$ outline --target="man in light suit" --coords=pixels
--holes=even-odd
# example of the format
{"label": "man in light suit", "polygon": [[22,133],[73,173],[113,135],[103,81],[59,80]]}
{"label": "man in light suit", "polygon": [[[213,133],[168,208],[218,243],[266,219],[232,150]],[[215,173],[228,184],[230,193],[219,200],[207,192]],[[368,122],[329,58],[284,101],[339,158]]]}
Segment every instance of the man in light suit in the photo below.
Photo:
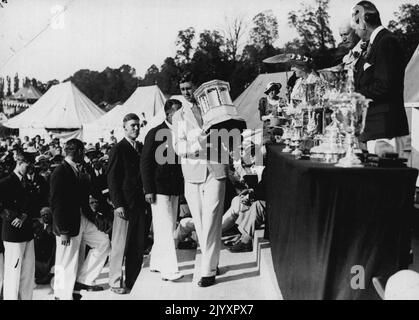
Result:
{"label": "man in light suit", "polygon": [[408,135],[408,124],[404,106],[404,74],[405,66],[403,60],[403,51],[395,35],[381,25],[380,15],[375,5],[368,1],[360,1],[352,10],[352,22],[358,36],[365,42],[364,51],[355,65],[355,91],[360,93],[366,97],[373,100],[370,104],[367,114],[364,133],[360,137],[360,141],[365,142],[370,153],[375,153],[375,146],[378,141],[385,141],[391,144],[397,153],[402,154],[403,150],[402,136]]}
{"label": "man in light suit", "polygon": [[196,88],[196,82],[193,78],[192,74],[187,72],[182,77],[180,81],[180,89],[183,96],[192,106],[186,105],[176,112],[173,118],[173,142],[175,151],[182,159],[182,170],[185,181],[185,194],[194,222],[202,254],[201,271],[201,279],[197,284],[201,287],[207,287],[214,284],[218,265],[221,246],[221,229],[228,165],[206,160],[210,146],[207,142],[207,134],[202,130],[203,122],[201,112],[193,95]]}
{"label": "man in light suit", "polygon": [[[146,203],[144,197],[140,171],[140,158],[142,146],[137,140],[140,128],[139,118],[136,114],[130,113],[125,116],[123,120],[123,125],[125,133],[125,137],[111,149],[109,159],[109,163],[107,169],[107,179],[111,201],[114,207],[114,218],[112,230],[112,248],[110,258],[109,282],[112,292],[119,294],[126,294],[131,290],[140,272],[142,265],[145,242],[145,214]],[[122,267],[125,256],[125,262],[126,278],[124,283],[122,276]]]}

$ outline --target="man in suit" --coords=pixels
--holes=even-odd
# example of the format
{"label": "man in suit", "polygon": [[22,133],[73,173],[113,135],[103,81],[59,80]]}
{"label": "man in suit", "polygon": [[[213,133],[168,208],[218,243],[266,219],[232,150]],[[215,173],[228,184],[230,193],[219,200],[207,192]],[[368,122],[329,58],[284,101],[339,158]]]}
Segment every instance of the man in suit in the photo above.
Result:
{"label": "man in suit", "polygon": [[208,152],[211,145],[207,143],[208,134],[203,130],[203,121],[201,113],[193,94],[198,86],[191,73],[188,72],[182,75],[180,82],[181,93],[192,106],[185,105],[173,115],[173,140],[175,152],[182,158],[182,170],[185,182],[185,194],[194,222],[202,254],[201,271],[201,278],[197,285],[201,287],[207,287],[215,284],[215,279],[221,246],[221,226],[228,169],[228,164],[221,164],[214,159],[208,160]]}
{"label": "man in suit", "polygon": [[[124,138],[112,148],[109,157],[109,161],[107,169],[107,178],[111,202],[115,208],[112,232],[112,248],[110,258],[109,282],[112,292],[119,294],[126,294],[131,290],[141,269],[145,242],[145,203],[140,172],[140,163],[141,145],[135,140],[138,138],[140,127],[139,118],[136,114],[130,113],[125,116],[123,120],[123,126],[125,134]],[[123,282],[122,267],[125,255],[125,267],[126,272],[125,286]]]}
{"label": "man in suit", "polygon": [[28,207],[28,193],[25,187],[25,176],[33,158],[28,153],[22,152],[18,152],[15,157],[16,162],[16,166],[13,172],[8,176],[0,180],[0,190],[1,214],[3,219],[2,228],[2,238],[4,246],[4,300],[32,300],[34,286],[35,268],[35,257],[33,235],[32,218],[29,214]]}
{"label": "man in suit", "polygon": [[409,134],[403,98],[405,65],[402,58],[403,56],[402,49],[395,35],[381,25],[380,15],[375,5],[368,1],[361,1],[352,10],[352,22],[358,36],[365,42],[364,51],[355,65],[355,91],[372,100],[368,109],[364,133],[360,137],[360,141],[366,143],[369,152],[374,154],[377,141],[383,140],[389,143],[394,147],[394,151],[400,154],[404,151],[401,137]]}
{"label": "man in suit", "polygon": [[[89,189],[86,185],[88,180],[83,178],[82,165],[84,154],[84,145],[79,139],[71,139],[66,144],[65,150],[66,156],[62,164],[57,167],[52,174],[50,184],[50,206],[53,213],[53,229],[56,236],[56,248],[54,294],[56,299],[69,300],[73,299],[73,291],[83,290],[96,291],[104,289],[94,284],[102,269],[107,258],[110,248],[109,238],[104,233],[99,231],[95,225],[88,220],[86,216],[90,210],[88,201]],[[78,259],[86,244],[91,248],[85,260]]]}
{"label": "man in suit", "polygon": [[179,195],[183,194],[183,178],[181,168],[179,162],[173,149],[171,128],[172,130],[172,116],[182,105],[180,101],[173,99],[168,99],[165,104],[166,120],[158,126],[150,130],[146,136],[141,157],[141,173],[146,201],[151,204],[154,239],[150,261],[150,269],[161,273],[162,280],[174,281],[179,279],[183,276],[179,272],[174,239],[173,235],[175,230],[179,200]]}

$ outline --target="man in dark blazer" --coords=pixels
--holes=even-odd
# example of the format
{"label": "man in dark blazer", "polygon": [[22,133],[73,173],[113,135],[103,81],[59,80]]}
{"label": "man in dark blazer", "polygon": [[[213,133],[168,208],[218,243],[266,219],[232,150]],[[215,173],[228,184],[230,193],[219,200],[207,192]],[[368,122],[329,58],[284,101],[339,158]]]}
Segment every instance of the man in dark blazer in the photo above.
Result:
{"label": "man in dark blazer", "polygon": [[25,187],[25,176],[29,166],[33,159],[29,154],[20,151],[15,155],[16,166],[13,172],[8,176],[0,180],[0,210],[2,218],[2,239],[4,246],[4,300],[32,300],[35,272],[35,257],[33,235],[32,218],[29,214],[28,207],[28,193]]}
{"label": "man in dark blazer", "polygon": [[[109,157],[109,161],[107,169],[107,176],[110,198],[114,208],[114,218],[112,230],[112,249],[110,259],[109,281],[111,289],[114,293],[121,294],[128,293],[132,288],[140,272],[143,260],[143,255],[145,243],[145,203],[140,171],[140,162],[141,146],[136,140],[138,137],[140,128],[139,117],[135,114],[130,113],[124,117],[123,122],[125,137],[112,148]],[[122,268],[124,257],[125,255],[125,267],[126,273],[125,283],[123,283]]]}
{"label": "man in dark blazer", "polygon": [[372,101],[369,106],[366,119],[365,132],[360,136],[360,141],[365,142],[370,153],[375,153],[375,144],[381,139],[393,145],[395,152],[402,153],[403,149],[401,137],[409,134],[407,118],[405,113],[403,96],[404,86],[404,66],[402,49],[395,35],[381,25],[380,15],[375,5],[368,1],[361,1],[352,9],[352,22],[358,36],[365,42],[364,51],[355,66],[355,91],[360,93]]}
{"label": "man in dark blazer", "polygon": [[[71,300],[73,296],[73,290],[78,291],[82,290],[95,291],[103,290],[103,288],[94,284],[102,269],[107,258],[110,248],[110,244],[108,236],[97,229],[96,225],[86,218],[89,211],[89,180],[84,178],[84,174],[82,170],[82,164],[84,156],[84,145],[79,139],[71,139],[66,144],[65,150],[66,156],[62,164],[57,167],[51,175],[50,188],[50,205],[53,215],[53,230],[56,237],[56,248],[54,294],[56,299],[63,300]],[[80,251],[87,245],[91,248],[84,262],[79,264]]]}
{"label": "man in dark blazer", "polygon": [[179,199],[179,195],[183,194],[183,186],[184,182],[180,162],[173,148],[172,135],[171,131],[172,127],[172,116],[182,105],[180,101],[173,99],[168,99],[164,105],[166,116],[165,121],[158,126],[150,130],[146,136],[141,157],[141,175],[143,183],[146,201],[151,204],[154,240],[150,261],[150,270],[159,271],[163,280],[175,281],[182,277],[181,273],[179,272],[174,239],[173,235],[176,227]]}

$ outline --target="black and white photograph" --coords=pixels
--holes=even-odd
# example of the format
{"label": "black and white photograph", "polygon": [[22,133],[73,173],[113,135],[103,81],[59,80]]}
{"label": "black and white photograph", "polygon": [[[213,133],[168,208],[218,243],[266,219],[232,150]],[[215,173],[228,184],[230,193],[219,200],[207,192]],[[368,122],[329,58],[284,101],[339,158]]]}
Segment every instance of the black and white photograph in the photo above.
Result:
{"label": "black and white photograph", "polygon": [[161,317],[200,318],[255,318],[263,308],[257,302],[291,300],[419,300],[419,2],[415,0],[230,0],[0,0],[0,300],[154,301],[161,304],[150,306]]}

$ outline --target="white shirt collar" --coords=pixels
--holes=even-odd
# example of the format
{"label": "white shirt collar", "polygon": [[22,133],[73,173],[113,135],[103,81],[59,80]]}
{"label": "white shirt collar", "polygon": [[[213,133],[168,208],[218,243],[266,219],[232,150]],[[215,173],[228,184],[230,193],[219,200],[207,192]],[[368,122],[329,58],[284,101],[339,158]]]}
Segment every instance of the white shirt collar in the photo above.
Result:
{"label": "white shirt collar", "polygon": [[66,156],[64,160],[71,166],[73,170],[76,174],[76,176],[79,172],[77,165],[77,164],[68,157],[67,158]]}
{"label": "white shirt collar", "polygon": [[136,141],[134,140],[132,140],[125,136],[125,139],[133,146],[134,150],[135,148]]}
{"label": "white shirt collar", "polygon": [[20,181],[22,181],[23,177],[16,169],[12,172],[14,172]]}
{"label": "white shirt collar", "polygon": [[165,122],[168,127],[168,128],[172,130],[172,124],[170,124],[166,119]]}
{"label": "white shirt collar", "polygon": [[370,45],[372,45],[375,39],[379,32],[385,29],[385,27],[384,26],[380,26],[376,28],[373,32],[370,37]]}

